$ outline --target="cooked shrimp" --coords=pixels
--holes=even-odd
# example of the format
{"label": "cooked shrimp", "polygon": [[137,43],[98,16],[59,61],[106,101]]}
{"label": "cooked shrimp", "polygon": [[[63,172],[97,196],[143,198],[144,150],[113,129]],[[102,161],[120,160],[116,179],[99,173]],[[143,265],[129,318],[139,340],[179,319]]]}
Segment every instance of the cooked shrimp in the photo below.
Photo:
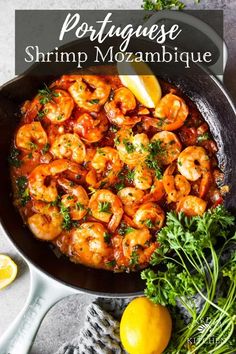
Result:
{"label": "cooked shrimp", "polygon": [[159,150],[157,153],[157,158],[160,163],[164,165],[167,165],[171,163],[178,158],[179,155],[181,151],[181,144],[178,138],[174,133],[166,131],[162,131],[157,133],[152,137],[151,142],[153,144],[155,143],[159,145]]}
{"label": "cooked shrimp", "polygon": [[71,185],[70,181],[64,178],[58,178],[58,183],[67,193],[62,196],[61,201],[62,205],[67,208],[69,208],[69,212],[72,220],[79,220],[83,218],[87,213],[88,208],[89,200],[87,193],[83,187],[79,185]]}
{"label": "cooked shrimp", "polygon": [[68,170],[76,171],[77,167],[74,163],[64,159],[59,160],[55,160],[48,164],[42,164],[37,166],[30,174],[28,179],[29,183],[29,189],[31,196],[37,200],[41,200],[47,202],[53,202],[57,200],[58,194],[56,185],[56,181],[53,177],[59,174]]}
{"label": "cooked shrimp", "polygon": [[121,160],[125,163],[131,167],[136,166],[137,162],[141,163],[145,160],[148,154],[148,148],[149,140],[146,134],[143,133],[134,135],[131,129],[125,128],[119,130],[116,135],[115,139],[115,143]]}
{"label": "cooked shrimp", "polygon": [[189,194],[191,190],[191,186],[187,179],[183,176],[179,174],[173,176],[176,166],[175,162],[174,164],[170,165],[169,165],[164,174],[163,179],[163,184],[166,192],[168,196],[168,201],[171,202],[176,202],[178,201]]}
{"label": "cooked shrimp", "polygon": [[208,156],[204,148],[197,146],[190,146],[186,148],[180,153],[180,154],[178,158],[178,169],[181,174],[186,178],[191,181],[195,181],[199,179],[203,174],[209,172],[210,168],[210,161]]}
{"label": "cooked shrimp", "polygon": [[131,91],[127,88],[126,87],[122,87],[116,90],[115,90],[113,98],[108,102],[105,104],[104,108],[110,122],[119,126],[127,125],[132,126],[141,121],[141,117],[135,116],[131,116],[125,115],[129,112],[135,109],[136,107],[136,101],[135,97]]}
{"label": "cooked shrimp", "polygon": [[40,239],[49,241],[55,239],[62,231],[62,226],[63,218],[59,211],[60,210],[56,207],[43,202],[36,201],[33,206],[34,214],[28,218],[28,224],[30,229],[35,236]]}
{"label": "cooked shrimp", "polygon": [[145,226],[152,229],[156,229],[155,230],[159,229],[163,226],[165,218],[165,215],[163,211],[160,206],[152,202],[148,202],[150,203],[146,203],[142,204],[135,214],[134,219],[133,219],[137,227],[142,228]]}
{"label": "cooked shrimp", "polygon": [[89,202],[89,207],[93,216],[97,219],[102,221],[108,223],[108,228],[112,233],[116,230],[121,220],[123,213],[122,203],[117,195],[114,194],[110,191],[106,189],[102,189],[95,192],[92,196]]}
{"label": "cooked shrimp", "polygon": [[21,111],[23,115],[23,121],[26,123],[31,123],[37,116],[42,107],[42,105],[40,102],[40,95],[38,95],[31,101],[27,100],[24,104],[21,109]]}
{"label": "cooked shrimp", "polygon": [[168,175],[163,177],[163,184],[166,192],[168,196],[169,201],[173,202],[177,202],[178,201],[183,197],[187,196],[190,192],[191,190],[191,186],[187,179],[183,176],[179,174],[175,175],[177,176]]}
{"label": "cooked shrimp", "polygon": [[133,217],[140,204],[142,199],[144,195],[144,193],[142,190],[132,187],[126,187],[122,189],[117,193],[118,196],[121,200],[123,204],[124,212],[129,216]]}
{"label": "cooked shrimp", "polygon": [[21,149],[27,150],[28,151],[32,151],[40,149],[44,147],[47,143],[48,142],[47,135],[42,126],[40,122],[31,122],[33,123],[25,124],[18,129],[16,136],[16,146]]}
{"label": "cooked shrimp", "polygon": [[142,190],[132,187],[126,187],[122,189],[117,193],[117,194],[121,200],[124,205],[130,205],[139,204],[144,195],[144,193]]}
{"label": "cooked shrimp", "polygon": [[94,75],[85,75],[81,76],[71,76],[71,80],[76,80],[69,88],[68,90],[76,103],[80,107],[85,109],[91,112],[98,112],[103,104],[106,102],[109,96],[111,88],[109,84],[106,83],[103,79],[98,76]]}
{"label": "cooked shrimp", "polygon": [[62,123],[68,119],[70,117],[74,107],[74,102],[72,98],[66,91],[57,89],[53,91],[52,92],[52,99],[44,105],[44,109],[45,115],[50,121],[53,124],[58,124]]}
{"label": "cooked shrimp", "polygon": [[106,240],[107,231],[105,227],[100,223],[96,222],[87,222],[82,224],[79,228],[75,229],[72,234],[72,244],[71,246],[72,250],[72,254],[76,256],[79,261],[87,265],[98,266],[102,264],[105,258],[106,260],[112,252],[111,248],[105,240]]}
{"label": "cooked shrimp", "polygon": [[50,152],[57,158],[61,158],[59,159],[65,158],[70,159],[79,164],[83,162],[85,158],[86,154],[86,149],[84,144],[76,134],[74,134],[66,133],[61,135],[56,138],[51,147]]}
{"label": "cooked shrimp", "polygon": [[108,128],[108,121],[103,111],[102,111],[98,113],[93,113],[93,115],[88,113],[84,113],[78,117],[78,118],[74,124],[74,132],[80,135],[81,138],[86,141],[90,143],[94,143],[100,141],[103,137]]}
{"label": "cooked shrimp", "polygon": [[164,130],[173,131],[181,127],[184,123],[189,113],[189,109],[185,102],[182,98],[171,93],[169,93],[162,98],[156,107],[155,112],[155,116],[157,117],[156,122],[154,119],[154,126],[159,128],[160,130]]}
{"label": "cooked shrimp", "polygon": [[140,265],[140,264],[144,264],[150,261],[150,258],[152,254],[157,246],[158,245],[154,242],[150,244],[151,236],[149,230],[145,227],[141,229],[134,229],[127,233],[124,238],[122,243],[124,256],[129,259],[129,264],[132,265],[136,265],[131,263],[135,262],[133,260],[133,259],[134,254],[137,258],[136,263]]}
{"label": "cooked shrimp", "polygon": [[188,216],[192,216],[201,215],[205,212],[207,204],[207,202],[202,199],[195,196],[189,195],[180,200],[177,206],[177,211],[179,212],[183,212]]}
{"label": "cooked shrimp", "polygon": [[165,195],[165,191],[162,180],[155,178],[154,181],[153,185],[151,187],[150,192],[143,197],[142,202],[156,202],[160,200]]}
{"label": "cooked shrimp", "polygon": [[153,178],[153,174],[151,170],[143,163],[142,164],[138,164],[134,169],[134,175],[133,182],[136,188],[143,190],[145,190],[149,189],[152,185]]}
{"label": "cooked shrimp", "polygon": [[110,185],[116,180],[119,173],[122,169],[123,165],[123,163],[120,158],[118,152],[114,148],[108,147],[101,147],[103,148],[98,148],[91,162],[92,167],[95,169],[98,174],[101,174],[105,172],[105,177],[99,180],[98,186],[108,186]]}

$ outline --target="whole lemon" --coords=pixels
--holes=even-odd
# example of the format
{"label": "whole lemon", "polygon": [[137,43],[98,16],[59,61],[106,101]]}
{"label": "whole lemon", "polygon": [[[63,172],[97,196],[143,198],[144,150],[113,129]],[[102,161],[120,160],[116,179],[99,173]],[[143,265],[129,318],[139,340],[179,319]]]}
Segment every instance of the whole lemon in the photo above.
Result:
{"label": "whole lemon", "polygon": [[126,308],[122,316],[120,326],[120,335],[121,341],[126,351],[130,354],[160,354],[164,351],[168,344],[171,336],[172,322],[170,314],[167,308],[160,305],[155,304],[145,297],[140,297],[131,301]]}

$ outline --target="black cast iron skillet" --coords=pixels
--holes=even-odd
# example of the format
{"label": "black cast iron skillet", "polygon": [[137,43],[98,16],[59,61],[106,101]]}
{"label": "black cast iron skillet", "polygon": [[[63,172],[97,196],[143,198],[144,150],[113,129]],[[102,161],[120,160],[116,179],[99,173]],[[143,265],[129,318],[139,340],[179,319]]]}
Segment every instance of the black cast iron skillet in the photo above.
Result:
{"label": "black cast iron skillet", "polygon": [[[0,88],[0,216],[2,226],[9,239],[31,266],[33,275],[33,283],[29,303],[38,299],[39,309],[34,315],[38,320],[37,324],[27,327],[32,336],[40,322],[42,316],[51,305],[67,294],[80,291],[96,294],[102,296],[111,296],[118,297],[142,294],[145,284],[141,281],[139,272],[127,274],[128,273],[114,274],[108,271],[92,269],[81,265],[71,263],[67,258],[57,256],[49,245],[34,238],[28,228],[23,225],[22,220],[12,203],[11,188],[7,158],[14,131],[18,122],[17,117],[19,110],[19,105],[25,100],[33,97],[39,88],[53,79],[55,75],[33,76],[34,71],[38,71],[39,65],[32,68],[28,73],[7,83]],[[184,76],[162,75],[162,78],[172,83],[195,102],[208,124],[219,149],[218,155],[219,163],[225,174],[225,184],[229,185],[230,191],[226,197],[225,204],[230,210],[235,211],[236,205],[236,167],[236,111],[230,98],[223,86],[213,75],[206,75],[200,67],[196,66],[191,71],[187,71]],[[9,345],[9,333],[0,344],[0,354],[4,354],[7,347],[7,353],[24,353],[28,351],[24,348],[29,348],[32,341],[27,344],[22,344],[23,351],[19,351],[19,339],[22,332],[18,332]],[[88,51],[92,43],[85,40],[84,44]],[[161,67],[151,67],[158,76]],[[45,289],[44,281],[49,285],[49,293]],[[57,76],[65,72],[63,66]],[[32,319],[32,315],[28,311],[29,323]],[[14,347],[14,342],[18,342],[17,351]],[[135,45],[140,47],[140,40]],[[19,319],[15,326],[20,325]],[[34,282],[34,276],[39,280]],[[43,305],[45,300],[47,304]]]}

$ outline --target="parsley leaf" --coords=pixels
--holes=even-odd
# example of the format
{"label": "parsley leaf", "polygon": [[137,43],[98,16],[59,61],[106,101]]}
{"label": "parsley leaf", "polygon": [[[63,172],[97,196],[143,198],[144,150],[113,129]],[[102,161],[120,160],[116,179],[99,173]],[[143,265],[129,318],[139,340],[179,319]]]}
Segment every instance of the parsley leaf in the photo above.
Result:
{"label": "parsley leaf", "polygon": [[109,202],[99,202],[98,205],[98,212],[111,213],[111,203]]}
{"label": "parsley leaf", "polygon": [[19,167],[21,166],[22,162],[20,159],[20,157],[21,153],[19,149],[16,148],[12,148],[10,151],[9,157],[8,158],[9,164],[13,166],[18,168]]}
{"label": "parsley leaf", "polygon": [[70,215],[69,208],[65,206],[62,203],[60,206],[60,213],[62,214],[63,218],[64,219],[62,224],[62,228],[68,231],[71,229],[72,225],[72,221]]}
{"label": "parsley leaf", "polygon": [[16,183],[18,196],[20,199],[20,204],[24,207],[31,198],[30,197],[29,188],[27,188],[28,184],[28,180],[26,176],[21,176],[16,179]]}
{"label": "parsley leaf", "polygon": [[51,91],[51,90],[45,83],[44,85],[44,89],[40,89],[38,92],[38,93],[40,97],[39,102],[44,105],[45,104],[46,104],[52,101],[53,99],[53,97],[58,97],[59,95],[55,92]]}

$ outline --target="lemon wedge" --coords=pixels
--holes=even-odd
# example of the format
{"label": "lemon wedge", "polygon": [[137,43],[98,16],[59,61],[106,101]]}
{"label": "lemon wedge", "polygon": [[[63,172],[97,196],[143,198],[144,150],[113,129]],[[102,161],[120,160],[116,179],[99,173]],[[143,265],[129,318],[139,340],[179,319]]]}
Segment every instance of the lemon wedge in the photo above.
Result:
{"label": "lemon wedge", "polygon": [[[149,108],[155,108],[161,98],[162,94],[160,85],[158,80],[149,67],[146,63],[142,62],[135,62],[135,56],[132,57],[132,62],[123,62],[117,63],[117,68],[119,75],[121,81],[124,86],[130,89],[130,90],[135,96],[140,103]],[[128,73],[125,76],[124,73]]]}
{"label": "lemon wedge", "polygon": [[13,282],[17,274],[17,266],[12,259],[8,256],[1,254],[0,255],[0,290],[4,288]]}

